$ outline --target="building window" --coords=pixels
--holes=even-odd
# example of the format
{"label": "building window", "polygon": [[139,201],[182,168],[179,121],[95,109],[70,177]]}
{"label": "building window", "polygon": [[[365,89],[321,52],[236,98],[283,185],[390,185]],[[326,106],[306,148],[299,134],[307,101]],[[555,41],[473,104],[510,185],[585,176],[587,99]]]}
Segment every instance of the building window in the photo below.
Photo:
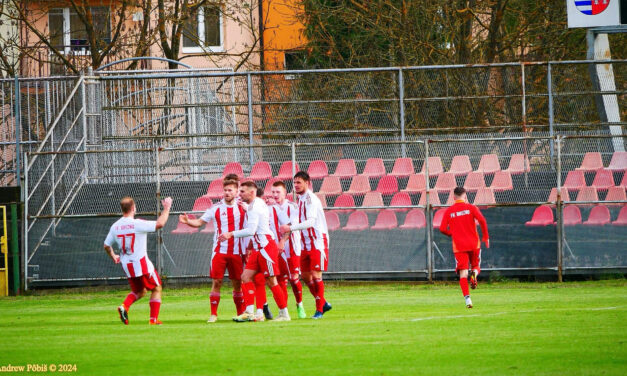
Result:
{"label": "building window", "polygon": [[[85,26],[74,9],[68,8],[54,8],[49,11],[49,22],[50,40],[53,47],[66,54],[88,54],[90,48],[88,35]],[[94,30],[98,33],[97,38],[101,41],[103,46],[109,44],[111,40],[111,32],[110,11],[109,7],[90,7],[93,23]]]}
{"label": "building window", "polygon": [[216,52],[223,52],[223,36],[222,29],[223,17],[222,12],[219,6],[211,5],[198,8],[198,11],[191,14],[187,21],[183,31],[183,53]]}

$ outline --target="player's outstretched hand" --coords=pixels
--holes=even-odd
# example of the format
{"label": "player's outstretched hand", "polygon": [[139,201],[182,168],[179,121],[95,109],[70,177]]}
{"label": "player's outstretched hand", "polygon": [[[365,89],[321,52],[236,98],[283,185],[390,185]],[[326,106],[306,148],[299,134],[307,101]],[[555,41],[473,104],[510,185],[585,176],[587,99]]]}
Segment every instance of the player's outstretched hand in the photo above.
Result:
{"label": "player's outstretched hand", "polygon": [[223,233],[218,237],[218,241],[223,242],[221,241],[225,241],[233,237],[232,232],[225,232],[227,233]]}
{"label": "player's outstretched hand", "polygon": [[485,239],[484,242],[487,249],[491,248],[490,247],[490,243],[489,239]]}
{"label": "player's outstretched hand", "polygon": [[291,226],[286,224],[281,226],[280,227],[279,232],[280,230],[281,234],[290,233],[291,231]]}
{"label": "player's outstretched hand", "polygon": [[168,197],[162,200],[162,204],[165,210],[166,209],[170,209],[173,201],[171,197]]}
{"label": "player's outstretched hand", "polygon": [[114,255],[113,258],[113,260],[115,264],[119,264],[120,262],[120,256],[118,255]]}
{"label": "player's outstretched hand", "polygon": [[179,222],[183,223],[184,224],[188,224],[189,217],[188,217],[187,213],[182,213],[184,214],[179,215]]}

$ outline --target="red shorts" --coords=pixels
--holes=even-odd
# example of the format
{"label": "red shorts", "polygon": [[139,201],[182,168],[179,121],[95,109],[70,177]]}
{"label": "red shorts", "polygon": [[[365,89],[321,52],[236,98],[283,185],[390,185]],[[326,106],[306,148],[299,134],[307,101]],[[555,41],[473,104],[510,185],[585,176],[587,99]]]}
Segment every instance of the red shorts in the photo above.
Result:
{"label": "red shorts", "polygon": [[304,272],[317,271],[326,271],[328,267],[329,253],[328,245],[328,241],[327,237],[323,234],[324,246],[324,252],[325,256],[323,261],[322,258],[322,252],[314,248],[309,251],[303,250],[300,257],[301,270]]}
{"label": "red shorts", "polygon": [[480,248],[472,251],[468,251],[458,252],[454,253],[456,261],[456,267],[455,272],[458,273],[462,270],[476,269],[480,272],[481,252]]}
{"label": "red shorts", "polygon": [[[268,245],[265,246],[262,251],[253,250],[248,257],[245,268],[246,269],[254,270],[262,274],[266,277],[280,275],[279,257],[276,243],[270,237]],[[266,253],[267,259],[263,254],[262,252]]]}
{"label": "red shorts", "polygon": [[231,254],[225,254],[214,252],[212,255],[210,269],[210,277],[213,279],[223,279],[226,270],[228,269],[229,275],[229,279],[234,280],[240,280],[243,269],[243,260],[241,255]]}
{"label": "red shorts", "polygon": [[300,256],[292,255],[289,259],[284,252],[280,252],[279,257],[280,276],[290,279],[291,274],[300,274]]}
{"label": "red shorts", "polygon": [[156,287],[161,285],[161,281],[159,276],[157,272],[153,270],[153,272],[149,274],[145,274],[137,277],[128,278],[129,283],[131,290],[135,293],[139,293],[145,289],[150,291],[155,289]]}

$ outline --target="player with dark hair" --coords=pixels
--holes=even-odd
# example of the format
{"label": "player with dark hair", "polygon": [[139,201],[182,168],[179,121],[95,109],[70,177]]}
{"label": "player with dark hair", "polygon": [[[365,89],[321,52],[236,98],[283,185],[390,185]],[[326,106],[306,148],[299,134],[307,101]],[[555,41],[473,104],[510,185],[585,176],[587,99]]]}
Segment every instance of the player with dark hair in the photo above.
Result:
{"label": "player with dark hair", "polygon": [[[172,199],[168,197],[162,200],[163,210],[156,221],[148,221],[135,218],[136,206],[132,197],[124,197],[120,203],[123,216],[112,225],[104,242],[104,249],[116,264],[120,263],[129,281],[131,292],[117,309],[121,320],[124,324],[129,325],[128,312],[133,303],[145,295],[147,290],[151,291],[150,306],[150,318],[149,323],[153,325],[160,325],[158,318],[161,302],[161,280],[147,254],[147,233],[153,232],[164,227],[168,219],[172,203]],[[120,255],[115,254],[112,246],[115,242],[120,250]]]}
{"label": "player with dark hair", "polygon": [[243,294],[241,288],[241,275],[243,271],[243,261],[242,256],[245,251],[244,242],[239,239],[220,242],[217,240],[220,234],[230,231],[240,230],[243,226],[246,209],[236,200],[240,184],[235,180],[223,180],[224,197],[220,202],[208,208],[200,218],[192,219],[185,213],[179,216],[179,221],[193,227],[198,228],[213,220],[215,230],[213,242],[213,250],[211,254],[210,273],[212,280],[212,287],[210,295],[211,313],[208,323],[217,323],[217,312],[220,299],[220,292],[225,272],[228,268],[230,281],[233,286],[232,294],[237,314],[241,314],[244,309]]}
{"label": "player with dark hair", "polygon": [[248,206],[245,218],[244,229],[222,233],[218,239],[224,241],[233,238],[242,238],[249,237],[254,249],[249,256],[242,276],[243,288],[246,309],[242,314],[234,317],[234,321],[242,322],[247,321],[255,321],[254,303],[255,287],[253,279],[257,272],[263,272],[279,309],[279,313],[275,321],[289,321],[290,317],[287,308],[287,298],[278,284],[276,277],[279,273],[278,260],[278,250],[272,234],[269,228],[269,209],[263,200],[256,197],[257,187],[253,181],[245,181],[240,186],[240,197]]}
{"label": "player with dark hair", "polygon": [[476,206],[468,203],[465,189],[462,187],[458,187],[453,191],[455,203],[445,211],[440,227],[440,231],[444,234],[452,238],[453,250],[456,261],[456,272],[459,276],[461,289],[464,296],[467,308],[473,307],[468,288],[468,272],[471,268],[470,280],[472,289],[477,288],[477,277],[480,272],[481,250],[481,246],[475,220],[479,223],[486,248],[489,248],[489,237],[487,223],[484,217]]}
{"label": "player with dark hair", "polygon": [[316,311],[312,318],[317,319],[322,318],[324,313],[333,307],[325,300],[322,273],[327,270],[329,254],[328,243],[329,245],[328,230],[322,204],[318,197],[309,189],[310,177],[306,172],[300,171],[295,174],[293,182],[295,191],[299,197],[298,205],[299,209],[299,224],[287,224],[280,226],[280,232],[283,234],[301,230],[303,248],[300,259],[302,276],[316,301]]}

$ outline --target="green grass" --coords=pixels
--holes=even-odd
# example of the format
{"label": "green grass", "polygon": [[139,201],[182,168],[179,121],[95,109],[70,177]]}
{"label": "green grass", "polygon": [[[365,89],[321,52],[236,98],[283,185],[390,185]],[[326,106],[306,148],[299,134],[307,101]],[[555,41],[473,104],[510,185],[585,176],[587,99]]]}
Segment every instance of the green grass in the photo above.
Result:
{"label": "green grass", "polygon": [[[148,327],[148,302],[146,297],[131,307],[129,327],[120,324],[116,310],[127,290],[99,291],[60,291],[30,296],[0,299],[0,366],[35,364],[77,364],[78,374],[153,375],[197,374],[202,375],[317,375],[340,374],[369,375],[507,375],[624,375],[627,371],[627,280],[611,280],[594,282],[548,283],[512,283],[482,284],[473,293],[474,309],[466,310],[458,285],[374,284],[327,284],[327,297],[334,307],[321,321],[295,319],[291,322],[235,323],[230,320],[234,310],[230,293],[224,288],[217,324],[205,324],[209,314],[208,289],[165,289],[161,316],[164,326]],[[307,291],[305,304],[309,314],[313,313],[313,301]],[[290,295],[290,311],[294,317],[293,299]],[[271,300],[271,307],[276,315],[276,307]]]}

